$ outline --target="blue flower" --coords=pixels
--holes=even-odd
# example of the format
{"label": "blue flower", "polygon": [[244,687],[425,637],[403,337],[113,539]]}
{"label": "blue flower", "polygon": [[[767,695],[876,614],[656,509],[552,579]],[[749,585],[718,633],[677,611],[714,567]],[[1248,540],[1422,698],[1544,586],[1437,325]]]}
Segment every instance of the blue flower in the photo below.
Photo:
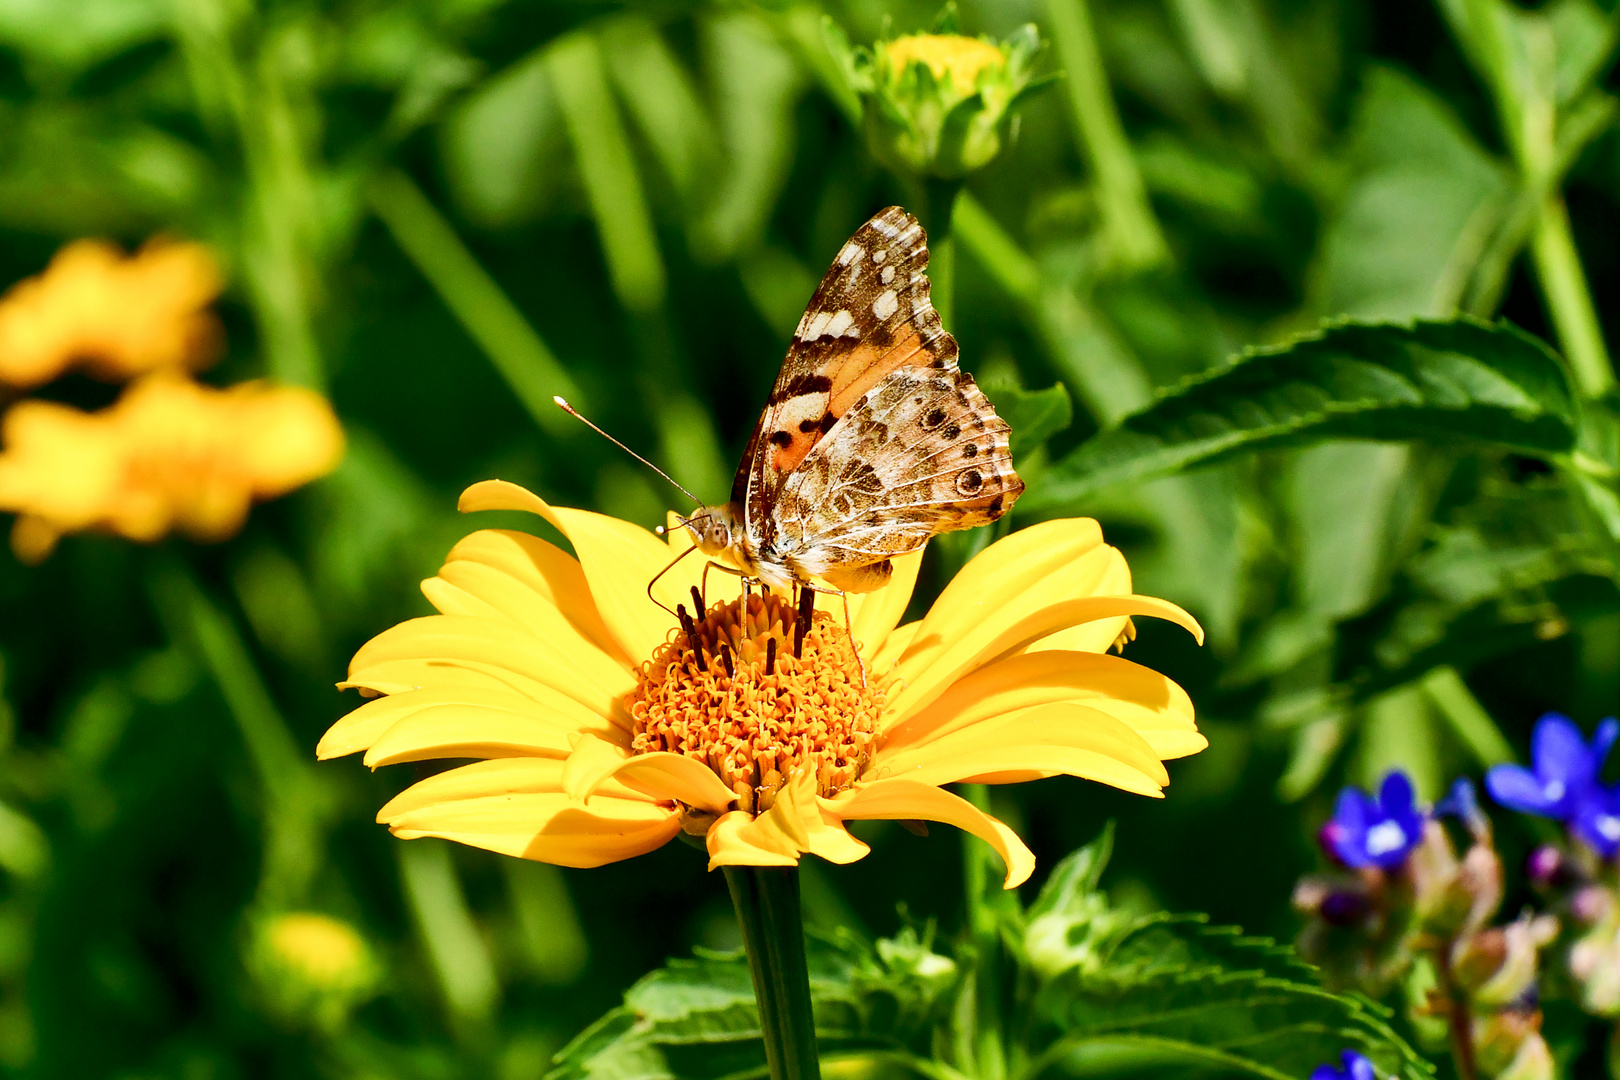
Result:
{"label": "blue flower", "polygon": [[1612,717],[1601,722],[1589,745],[1570,718],[1550,712],[1539,719],[1532,735],[1532,768],[1499,764],[1488,771],[1485,785],[1496,802],[1508,808],[1564,822],[1585,842],[1606,858],[1620,852],[1620,786],[1606,787],[1600,782],[1600,774],[1609,751],[1620,736],[1620,722]]}
{"label": "blue flower", "polygon": [[1432,812],[1435,818],[1454,816],[1478,838],[1490,826],[1488,820],[1479,807],[1474,785],[1465,777],[1456,779],[1446,795],[1435,803]]}
{"label": "blue flower", "polygon": [[1422,838],[1424,815],[1415,807],[1413,787],[1407,775],[1397,769],[1384,777],[1377,799],[1358,789],[1347,787],[1339,793],[1333,817],[1322,828],[1319,839],[1332,856],[1353,869],[1374,866],[1387,870],[1399,866]]}
{"label": "blue flower", "polygon": [[1606,756],[1620,733],[1620,723],[1611,717],[1600,724],[1590,746],[1585,742],[1579,729],[1567,716],[1548,712],[1539,719],[1532,735],[1532,769],[1516,765],[1498,765],[1487,771],[1486,786],[1493,798],[1508,808],[1564,821],[1574,819],[1579,804],[1596,784]]}
{"label": "blue flower", "polygon": [[1314,1069],[1310,1076],[1310,1080],[1376,1080],[1376,1074],[1369,1059],[1355,1050],[1345,1049],[1341,1054],[1342,1066],[1337,1068],[1330,1064],[1323,1064]]}

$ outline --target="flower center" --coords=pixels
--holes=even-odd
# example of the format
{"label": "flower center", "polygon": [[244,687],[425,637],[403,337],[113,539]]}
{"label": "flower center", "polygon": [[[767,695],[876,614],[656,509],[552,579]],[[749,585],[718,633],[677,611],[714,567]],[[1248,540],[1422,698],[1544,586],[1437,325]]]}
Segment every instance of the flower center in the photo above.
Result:
{"label": "flower center", "polygon": [[683,628],[644,664],[628,709],[634,721],[633,753],[672,752],[703,759],[737,795],[739,808],[758,814],[768,809],[787,778],[802,767],[811,769],[819,794],[827,797],[851,785],[868,760],[884,701],[882,692],[863,683],[857,653],[842,621],[825,612],[797,611],[791,601],[775,594],[755,595],[715,605],[697,622],[679,608]]}
{"label": "flower center", "polygon": [[963,96],[974,93],[980,73],[987,68],[1006,64],[1006,58],[997,46],[974,38],[952,34],[946,35],[927,34],[902,37],[887,44],[884,55],[891,68],[893,78],[899,79],[912,61],[920,61],[928,66],[936,80],[950,82],[957,93]]}
{"label": "flower center", "polygon": [[1399,824],[1393,821],[1385,821],[1369,828],[1366,838],[1366,848],[1369,854],[1375,856],[1386,854],[1401,849],[1407,842],[1406,834]]}

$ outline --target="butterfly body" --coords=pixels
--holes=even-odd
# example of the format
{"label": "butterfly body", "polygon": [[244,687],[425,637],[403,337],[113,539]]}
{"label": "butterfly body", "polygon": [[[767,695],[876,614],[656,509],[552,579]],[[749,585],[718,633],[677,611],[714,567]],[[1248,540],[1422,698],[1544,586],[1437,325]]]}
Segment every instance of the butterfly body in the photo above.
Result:
{"label": "butterfly body", "polygon": [[993,522],[1009,510],[1025,486],[1011,465],[1007,426],[957,361],[958,349],[929,302],[926,237],[916,219],[897,206],[873,216],[842,248],[808,306],[734,481],[729,505],[701,509],[687,524],[699,549],[780,590],[818,578],[843,591],[867,592],[888,580],[891,557],[917,550],[936,534]]}

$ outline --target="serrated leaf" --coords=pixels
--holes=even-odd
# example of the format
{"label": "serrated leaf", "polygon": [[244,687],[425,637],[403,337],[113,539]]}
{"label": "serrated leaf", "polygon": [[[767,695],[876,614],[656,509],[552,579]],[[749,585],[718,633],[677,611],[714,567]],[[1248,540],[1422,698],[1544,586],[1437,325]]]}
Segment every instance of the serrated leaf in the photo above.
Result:
{"label": "serrated leaf", "polygon": [[[676,959],[637,982],[626,994],[624,1005],[610,1012],[560,1052],[548,1080],[700,1080],[765,1069],[757,1007],[746,958],[740,953],[707,953],[692,959]],[[922,1042],[943,1011],[957,981],[955,964],[909,931],[868,948],[850,936],[807,935],[807,954],[818,1044],[824,1057],[860,1051],[904,1051]]]}
{"label": "serrated leaf", "polygon": [[1432,439],[1467,442],[1545,458],[1567,453],[1574,445],[1574,416],[1570,390],[1561,363],[1542,343],[1510,326],[1460,318],[1452,322],[1339,323],[1280,347],[1250,351],[1226,368],[1184,382],[1117,427],[1097,435],[1050,469],[1033,501],[1044,509],[1068,505],[1105,487],[1183,471],[1241,453],[1343,437],[1395,440]]}
{"label": "serrated leaf", "polygon": [[1433,1068],[1388,1025],[1388,1011],[1360,996],[1332,994],[1316,984],[1310,967],[1269,939],[1249,937],[1232,927],[1207,927],[1199,917],[1146,920],[1120,940],[1102,970],[1074,969],[1043,987],[1037,999],[1037,1012],[1054,1037],[1047,1056],[1112,1045],[1151,1049],[1163,1062],[1205,1063],[1268,1078],[1300,1077],[1352,1047],[1367,1055],[1383,1074],[1421,1080],[1433,1076]]}

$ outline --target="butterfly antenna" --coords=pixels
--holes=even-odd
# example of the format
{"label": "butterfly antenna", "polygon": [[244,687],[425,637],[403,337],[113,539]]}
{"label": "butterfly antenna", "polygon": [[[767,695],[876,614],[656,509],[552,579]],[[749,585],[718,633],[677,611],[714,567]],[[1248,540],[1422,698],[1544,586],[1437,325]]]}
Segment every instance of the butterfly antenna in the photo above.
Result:
{"label": "butterfly antenna", "polygon": [[554,401],[560,408],[586,425],[651,469],[683,493],[689,499],[700,506],[705,504],[660,468],[582,415],[560,396],[554,396]]}

